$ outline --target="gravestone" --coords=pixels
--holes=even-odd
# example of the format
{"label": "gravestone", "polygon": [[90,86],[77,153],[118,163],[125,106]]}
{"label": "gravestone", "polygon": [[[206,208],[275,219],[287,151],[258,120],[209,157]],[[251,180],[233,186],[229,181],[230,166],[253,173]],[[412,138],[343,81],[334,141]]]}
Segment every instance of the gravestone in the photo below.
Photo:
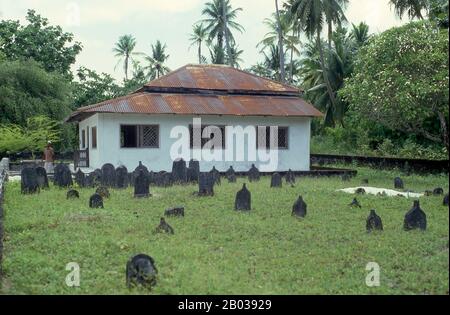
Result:
{"label": "gravestone", "polygon": [[150,185],[149,181],[149,177],[147,176],[143,170],[140,170],[139,175],[135,178],[134,191],[134,197],[137,198],[146,198],[150,196],[149,185]]}
{"label": "gravestone", "polygon": [[227,176],[228,182],[231,183],[235,183],[237,182],[237,178],[235,174],[230,174],[232,175]]}
{"label": "gravestone", "polygon": [[144,166],[140,160],[138,165],[133,172],[133,178],[132,182],[133,184],[135,179],[139,174],[142,170],[147,177],[149,175],[149,171],[147,167],[145,165]]}
{"label": "gravestone", "polygon": [[296,180],[294,172],[290,169],[289,170],[286,174],[286,182],[289,184],[295,184]]}
{"label": "gravestone", "polygon": [[86,182],[85,184],[86,179],[86,175],[80,170],[82,169],[78,169],[78,170],[75,174],[75,181],[80,188],[86,187]]}
{"label": "gravestone", "polygon": [[404,230],[409,231],[415,229],[417,229],[426,230],[427,226],[427,220],[425,212],[420,208],[420,203],[417,199],[417,201],[414,201],[413,208],[409,211],[406,214],[404,220]]}
{"label": "gravestone", "polygon": [[271,178],[271,188],[282,188],[282,178],[280,174],[278,173],[274,173]]}
{"label": "gravestone", "polygon": [[179,184],[183,184],[187,182],[187,170],[186,161],[185,161],[181,158],[182,159],[177,159],[173,161],[172,170],[172,179],[174,183]]}
{"label": "gravestone", "polygon": [[107,163],[102,166],[101,171],[102,175],[101,178],[101,185],[110,188],[114,188],[116,185],[116,172],[115,167],[111,164]]}
{"label": "gravestone", "polygon": [[102,171],[99,169],[95,169],[93,173],[93,186],[96,187],[101,185],[102,175]]}
{"label": "gravestone", "polygon": [[30,194],[39,193],[40,190],[38,180],[38,175],[35,168],[33,167],[26,167],[22,169],[21,174],[21,190],[22,194]]}
{"label": "gravestone", "polygon": [[342,181],[347,182],[351,180],[351,178],[350,174],[346,173],[344,173],[341,177]]}
{"label": "gravestone", "polygon": [[356,189],[355,193],[360,195],[364,195],[366,194],[366,190],[363,188],[360,188]]}
{"label": "gravestone", "polygon": [[110,193],[107,187],[103,186],[101,186],[96,189],[96,193],[100,195],[103,198],[108,198],[110,197]]}
{"label": "gravestone", "polygon": [[433,191],[433,195],[436,196],[440,196],[444,194],[444,190],[441,188],[435,188]]}
{"label": "gravestone", "polygon": [[447,206],[448,208],[449,204],[449,194],[447,193],[444,197],[443,202],[443,206]]}
{"label": "gravestone", "polygon": [[49,184],[46,170],[42,167],[36,167],[37,179],[40,189],[44,189],[49,188]]}
{"label": "gravestone", "polygon": [[115,187],[119,189],[126,189],[128,186],[129,182],[128,171],[126,167],[124,166],[120,166],[115,170],[116,176],[116,182]]}
{"label": "gravestone", "polygon": [[363,179],[362,182],[363,185],[368,185],[369,183],[369,179],[365,178],[367,179]]}
{"label": "gravestone", "polygon": [[188,181],[191,182],[198,182],[198,180],[200,172],[200,165],[199,161],[192,159],[191,159],[189,163],[188,172],[187,170],[188,176]]}
{"label": "gravestone", "polygon": [[292,216],[296,216],[301,218],[305,218],[307,214],[307,205],[304,201],[301,195],[298,199],[294,204],[292,210]]}
{"label": "gravestone", "polygon": [[55,185],[63,188],[67,188],[73,185],[72,176],[71,172],[68,166],[65,164],[60,163],[55,166],[54,171],[54,183]]}
{"label": "gravestone", "polygon": [[155,230],[156,233],[163,233],[170,234],[174,234],[174,230],[173,229],[165,220],[165,218],[160,218],[160,223],[156,229]]}
{"label": "gravestone", "polygon": [[209,172],[213,175],[214,181],[214,183],[218,185],[221,185],[221,175],[219,171],[214,167],[216,166],[213,166],[213,169]]}
{"label": "gravestone", "polygon": [[104,208],[103,203],[103,197],[96,193],[92,195],[89,200],[89,207],[92,208]]}
{"label": "gravestone", "polygon": [[78,199],[80,198],[79,193],[78,191],[71,189],[73,190],[69,190],[66,195],[66,199]]}
{"label": "gravestone", "polygon": [[235,177],[235,171],[233,167],[234,166],[230,166],[228,170],[227,170],[225,174],[226,178],[227,178],[234,175]]}
{"label": "gravestone", "polygon": [[251,182],[259,181],[260,179],[260,173],[258,169],[259,168],[256,168],[255,164],[252,164],[252,166],[248,172],[248,180]]}
{"label": "gravestone", "polygon": [[236,194],[235,205],[235,210],[240,211],[250,211],[251,209],[251,194],[249,190],[247,189],[246,184],[243,184],[243,188]]}
{"label": "gravestone", "polygon": [[433,191],[428,190],[427,189],[424,193],[425,196],[430,197],[428,196],[433,196]]}
{"label": "gravestone", "polygon": [[404,189],[404,185],[403,181],[400,177],[396,177],[394,180],[394,188],[397,189]]}
{"label": "gravestone", "polygon": [[366,229],[368,233],[369,233],[375,230],[382,231],[383,229],[382,218],[377,215],[375,210],[371,210],[369,215],[366,221]]}
{"label": "gravestone", "polygon": [[167,216],[184,217],[185,213],[185,211],[184,207],[176,207],[174,208],[173,208],[165,210],[165,216]]}
{"label": "gravestone", "polygon": [[349,206],[351,207],[355,207],[362,208],[359,202],[355,197],[352,202],[351,202]]}
{"label": "gravestone", "polygon": [[201,196],[213,196],[214,194],[214,185],[215,181],[214,179],[214,175],[210,173],[200,173],[199,176],[199,190],[198,195]]}
{"label": "gravestone", "polygon": [[92,188],[96,186],[95,184],[96,182],[96,174],[94,172],[92,172],[86,175],[83,182],[84,184],[83,188],[84,187]]}
{"label": "gravestone", "polygon": [[148,175],[149,179],[149,182],[152,186],[152,184],[155,185],[156,185],[156,173],[152,171],[151,170],[148,174],[150,175]]}
{"label": "gravestone", "polygon": [[157,281],[157,274],[158,272],[153,258],[147,255],[143,254],[139,254],[129,259],[126,265],[126,284],[129,289],[133,285],[141,285],[149,289],[156,285]]}

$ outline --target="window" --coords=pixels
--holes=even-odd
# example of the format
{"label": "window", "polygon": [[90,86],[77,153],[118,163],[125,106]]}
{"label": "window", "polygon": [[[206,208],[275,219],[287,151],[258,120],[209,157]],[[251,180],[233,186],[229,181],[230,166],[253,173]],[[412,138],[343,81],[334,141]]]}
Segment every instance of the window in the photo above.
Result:
{"label": "window", "polygon": [[[197,139],[197,137],[201,138],[201,148],[204,148],[205,144],[213,138],[214,138],[214,141],[218,141],[216,146],[214,147],[219,147],[223,149],[225,149],[225,138],[226,140],[225,133],[225,126],[214,126],[202,125],[201,128],[193,128],[193,124],[189,126],[190,134],[190,148],[193,149],[194,147],[194,134]],[[210,128],[211,133],[208,138],[204,138],[202,137],[204,130],[209,127],[215,127],[220,129],[221,133],[221,139],[218,138],[219,135],[217,133],[214,129],[215,128]],[[197,145],[194,149],[200,149]]]}
{"label": "window", "polygon": [[81,149],[85,149],[86,145],[86,131],[83,129],[81,132]]}
{"label": "window", "polygon": [[159,126],[153,125],[122,125],[121,128],[120,138],[121,148],[159,148]]}
{"label": "window", "polygon": [[[272,135],[272,129],[275,129],[268,126],[258,126],[257,129],[257,147],[260,148],[270,148],[270,147],[271,142],[270,141],[273,136],[275,136],[276,132]],[[277,127],[278,149],[280,150],[284,150],[288,149],[288,127]],[[265,130],[265,140],[264,137],[264,128]]]}
{"label": "window", "polygon": [[97,148],[97,129],[96,127],[92,127],[91,130],[91,135],[92,139],[91,144],[92,142],[92,147],[93,149]]}

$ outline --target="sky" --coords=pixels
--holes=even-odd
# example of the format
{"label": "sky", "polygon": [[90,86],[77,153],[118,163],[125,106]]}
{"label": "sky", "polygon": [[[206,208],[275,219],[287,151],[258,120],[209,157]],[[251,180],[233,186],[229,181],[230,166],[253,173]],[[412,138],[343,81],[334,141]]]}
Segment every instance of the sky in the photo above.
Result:
{"label": "sky", "polygon": [[[136,51],[151,54],[151,44],[159,40],[167,44],[169,57],[168,66],[173,70],[189,63],[197,63],[196,47],[190,48],[189,36],[193,24],[202,19],[201,10],[207,1],[203,0],[18,0],[0,0],[0,19],[11,19],[25,22],[27,9],[33,9],[43,16],[49,19],[50,23],[60,25],[65,31],[73,33],[76,40],[82,43],[83,50],[78,57],[74,69],[83,66],[97,71],[111,74],[115,78],[121,81],[124,76],[122,67],[116,67],[117,61],[112,51],[114,44],[121,35],[132,34],[137,40]],[[244,50],[242,68],[249,67],[262,59],[256,46],[268,31],[262,22],[274,12],[275,8],[274,0],[230,0],[234,8],[240,7],[244,10],[238,14],[237,22],[244,26],[245,30],[242,34],[235,32],[236,43]],[[371,33],[377,33],[404,23],[396,17],[389,5],[389,0],[351,0],[346,12],[349,23],[358,23],[364,21],[369,24]]]}

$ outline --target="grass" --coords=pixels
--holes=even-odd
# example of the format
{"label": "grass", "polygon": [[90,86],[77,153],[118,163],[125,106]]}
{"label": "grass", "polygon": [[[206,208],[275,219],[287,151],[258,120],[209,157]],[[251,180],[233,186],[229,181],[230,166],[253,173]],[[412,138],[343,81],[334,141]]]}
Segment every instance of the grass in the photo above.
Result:
{"label": "grass", "polygon": [[[263,178],[261,182],[247,184],[252,196],[252,213],[238,213],[233,210],[235,194],[246,180],[241,177],[236,185],[224,182],[215,189],[216,197],[202,198],[192,196],[197,186],[177,186],[170,188],[150,188],[153,195],[150,199],[139,200],[132,198],[132,190],[113,190],[111,198],[105,201],[105,209],[95,210],[88,208],[88,199],[93,189],[80,189],[80,200],[69,201],[65,199],[66,191],[54,187],[37,195],[27,196],[21,195],[19,182],[11,182],[7,185],[5,200],[5,228],[4,279],[1,293],[10,294],[449,294],[449,210],[442,205],[442,197],[424,197],[420,203],[428,216],[428,230],[408,232],[402,230],[404,214],[412,207],[412,199],[366,196],[358,197],[364,209],[352,209],[347,206],[354,197],[334,190],[360,185],[362,178],[369,178],[371,186],[391,188],[398,173],[359,168],[359,175],[348,184],[337,178],[299,178],[295,188],[285,185],[280,189],[270,189],[270,178]],[[141,288],[128,290],[125,286],[125,265],[130,256],[137,253],[147,253],[155,259],[159,272],[158,285],[150,292]],[[448,192],[448,175],[412,176],[404,177],[407,189],[422,191],[440,186]],[[168,220],[175,230],[175,235],[154,235],[153,231],[165,209],[179,205],[186,206],[186,218]],[[66,272],[65,267],[68,262],[77,262],[81,267],[81,287],[71,289],[65,285]],[[385,229],[383,233],[366,234],[365,219],[373,207],[382,218]],[[364,282],[368,272],[365,268],[369,262],[377,262],[381,268],[381,287],[368,288]],[[303,220],[291,217],[292,206],[299,194],[303,195],[308,207],[308,216]]]}

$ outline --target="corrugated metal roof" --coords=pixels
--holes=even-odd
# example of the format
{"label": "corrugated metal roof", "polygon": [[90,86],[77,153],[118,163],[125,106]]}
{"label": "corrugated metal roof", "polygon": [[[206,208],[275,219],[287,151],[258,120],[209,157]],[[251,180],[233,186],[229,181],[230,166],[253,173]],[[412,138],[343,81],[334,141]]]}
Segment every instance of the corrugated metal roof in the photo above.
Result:
{"label": "corrugated metal roof", "polygon": [[244,71],[223,65],[187,65],[162,77],[146,84],[145,88],[150,91],[153,89],[164,88],[197,89],[203,90],[236,91],[259,92],[282,93],[297,93],[301,92],[298,88],[260,77]]}
{"label": "corrugated metal roof", "polygon": [[172,94],[140,92],[100,103],[95,105],[80,108],[67,119],[68,122],[80,120],[95,113],[126,113],[159,114],[200,115],[220,115],[243,116],[265,116],[288,117],[319,117],[323,115],[311,105],[298,97],[272,96],[226,95],[206,95],[184,94]]}
{"label": "corrugated metal roof", "polygon": [[297,88],[259,77],[249,73],[226,66],[210,65],[188,65],[151,82],[138,91],[129,95],[106,101],[93,105],[80,108],[66,119],[67,122],[80,121],[95,113],[131,113],[154,114],[205,115],[258,116],[295,117],[319,117],[323,115],[310,104],[301,98]]}

